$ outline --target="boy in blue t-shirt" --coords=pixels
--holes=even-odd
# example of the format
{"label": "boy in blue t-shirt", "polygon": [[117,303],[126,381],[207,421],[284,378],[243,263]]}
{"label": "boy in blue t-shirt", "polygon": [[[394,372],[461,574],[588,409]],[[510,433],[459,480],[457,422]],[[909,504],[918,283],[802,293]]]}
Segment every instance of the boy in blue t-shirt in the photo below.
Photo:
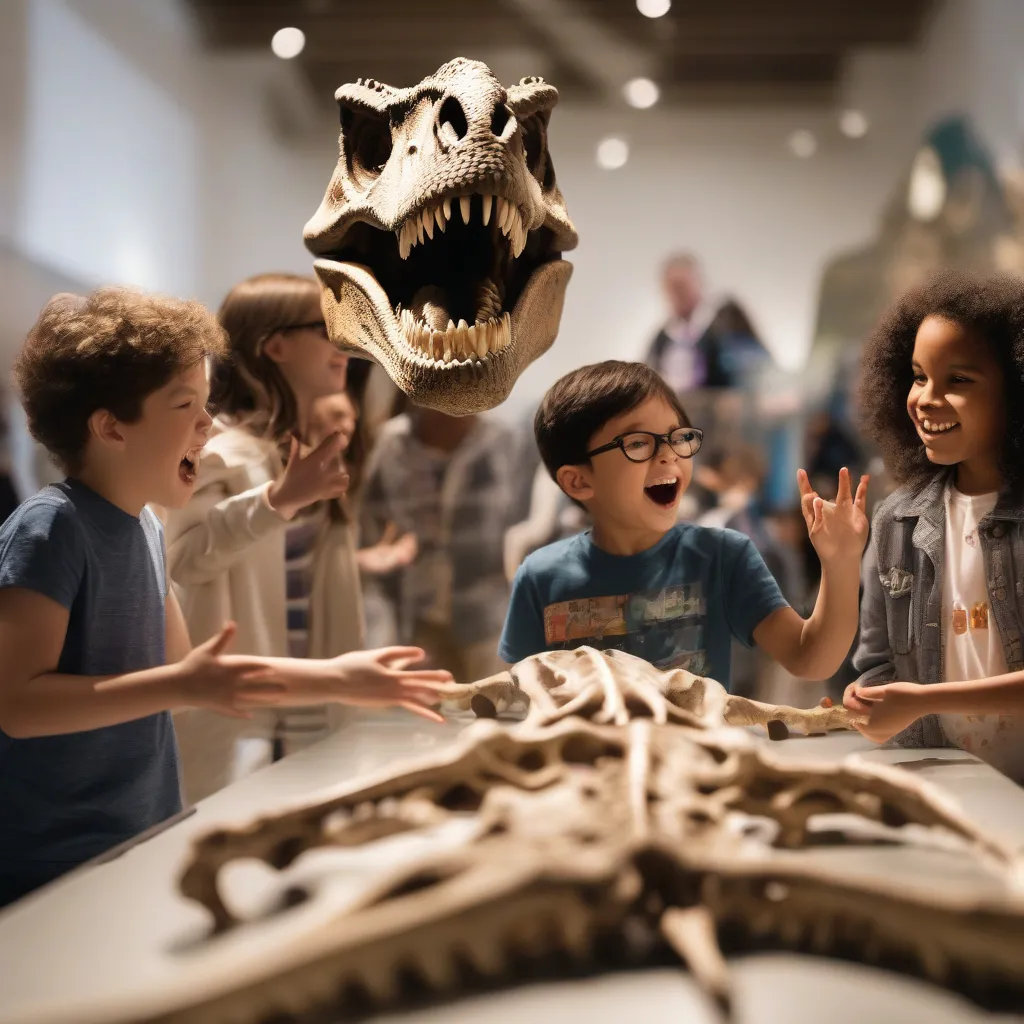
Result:
{"label": "boy in blue t-shirt", "polygon": [[[191,496],[197,462],[210,428],[206,356],[223,351],[223,333],[212,315],[199,304],[106,287],[85,298],[62,294],[49,302],[30,332],[14,369],[31,430],[69,476],[24,502],[0,528],[0,907],[179,812],[178,758],[170,709],[197,706],[245,718],[256,705],[338,702],[368,705],[396,704],[438,719],[425,705],[436,702],[436,686],[452,678],[445,672],[404,670],[424,653],[410,647],[351,653],[326,661],[225,656],[233,625],[193,651],[178,603],[168,585],[162,528],[147,503],[180,508]],[[315,473],[315,460],[297,460],[292,472]],[[268,502],[259,515],[278,516]]]}
{"label": "boy in blue t-shirt", "polygon": [[847,470],[841,472],[837,502],[825,502],[812,491],[804,471],[799,473],[802,507],[812,542],[822,563],[822,584],[813,614],[806,621],[788,605],[751,539],[735,531],[677,523],[677,506],[692,477],[692,458],[701,446],[703,433],[692,426],[676,395],[653,370],[640,363],[609,361],[580,368],[560,379],[547,393],[535,417],[535,435],[544,464],[566,495],[586,509],[593,521],[592,530],[538,550],[525,559],[516,576],[499,652],[505,662],[514,663],[542,651],[583,646],[628,651],[661,668],[683,668],[730,685],[730,639],[761,647],[793,675],[811,679],[826,679],[840,667],[854,639],[858,623],[859,569],[868,529],[865,507],[867,480],[862,477],[854,499]]}

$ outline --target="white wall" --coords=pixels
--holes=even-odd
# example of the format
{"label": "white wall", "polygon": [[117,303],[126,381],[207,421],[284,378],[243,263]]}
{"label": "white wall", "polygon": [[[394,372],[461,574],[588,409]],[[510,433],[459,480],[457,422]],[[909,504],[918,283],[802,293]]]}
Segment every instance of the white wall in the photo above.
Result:
{"label": "white wall", "polygon": [[[579,248],[566,256],[575,264],[559,339],[550,352],[525,375],[514,397],[526,403],[552,379],[586,359],[639,357],[664,315],[659,286],[659,264],[670,251],[687,248],[701,254],[712,291],[733,293],[749,311],[777,359],[787,367],[798,367],[805,356],[813,324],[817,283],[824,261],[838,249],[863,242],[873,233],[879,211],[910,148],[885,116],[866,139],[853,143],[840,135],[832,117],[797,112],[672,114],[646,112],[616,123],[598,112],[555,109],[550,136],[556,170],[581,239]],[[598,140],[611,129],[620,129],[632,147],[628,164],[615,172],[598,170],[593,156]],[[809,127],[819,135],[822,147],[812,160],[794,159],[785,144],[789,133],[797,127]]]}

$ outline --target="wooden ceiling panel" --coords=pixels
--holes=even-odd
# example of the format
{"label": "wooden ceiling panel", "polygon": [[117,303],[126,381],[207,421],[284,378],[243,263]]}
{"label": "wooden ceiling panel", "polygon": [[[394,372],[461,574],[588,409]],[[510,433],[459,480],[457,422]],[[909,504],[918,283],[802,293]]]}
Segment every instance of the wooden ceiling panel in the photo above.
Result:
{"label": "wooden ceiling panel", "polygon": [[[485,60],[495,53],[536,54],[536,63],[566,96],[599,102],[617,94],[619,85],[601,73],[602,59],[576,38],[599,39],[658,79],[665,103],[787,101],[829,102],[840,78],[844,58],[856,47],[913,47],[937,0],[676,0],[666,17],[651,20],[640,15],[633,0],[561,0],[546,12],[546,0],[333,0],[189,0],[208,47],[225,50],[267,48],[276,29],[293,24],[306,32],[307,44],[299,59],[315,94],[329,102],[337,86],[358,77],[373,77],[397,85],[411,85],[453,56],[475,56]],[[586,33],[574,33],[573,26],[584,26]]]}

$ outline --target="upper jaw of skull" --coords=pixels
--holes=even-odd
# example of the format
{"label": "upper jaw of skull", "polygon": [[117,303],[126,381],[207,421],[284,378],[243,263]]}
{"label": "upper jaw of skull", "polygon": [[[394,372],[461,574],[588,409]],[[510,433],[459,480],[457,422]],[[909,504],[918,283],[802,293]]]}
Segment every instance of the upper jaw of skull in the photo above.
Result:
{"label": "upper jaw of skull", "polygon": [[[490,408],[504,400],[521,371],[551,345],[556,334],[571,266],[560,258],[559,244],[575,244],[575,237],[555,219],[549,227],[545,206],[513,179],[492,179],[409,204],[404,215],[387,221],[371,207],[352,207],[321,242],[314,240],[309,247],[324,254],[313,265],[323,287],[323,306],[331,337],[340,348],[380,361],[394,381],[418,404],[466,414]],[[458,397],[452,395],[453,379],[462,384]]]}

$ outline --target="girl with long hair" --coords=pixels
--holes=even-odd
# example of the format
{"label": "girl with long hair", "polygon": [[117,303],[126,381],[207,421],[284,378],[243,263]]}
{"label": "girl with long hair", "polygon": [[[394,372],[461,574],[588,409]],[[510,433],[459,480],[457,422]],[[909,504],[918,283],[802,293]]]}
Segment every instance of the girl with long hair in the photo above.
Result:
{"label": "girl with long hair", "polygon": [[[229,620],[237,623],[236,651],[260,655],[325,658],[362,648],[364,635],[358,572],[353,571],[354,543],[343,499],[350,482],[342,453],[352,440],[336,429],[315,443],[315,403],[346,389],[348,361],[329,341],[320,308],[319,287],[313,279],[278,273],[251,277],[230,290],[218,314],[228,339],[228,353],[211,367],[211,403],[217,419],[200,462],[194,496],[184,509],[168,514],[167,532],[169,572],[177,587],[193,643],[201,643]],[[339,721],[337,709],[328,706],[268,711],[239,729],[237,724],[197,712],[185,712],[177,721],[187,796],[194,800],[213,792],[249,768],[312,743],[328,733]]]}

